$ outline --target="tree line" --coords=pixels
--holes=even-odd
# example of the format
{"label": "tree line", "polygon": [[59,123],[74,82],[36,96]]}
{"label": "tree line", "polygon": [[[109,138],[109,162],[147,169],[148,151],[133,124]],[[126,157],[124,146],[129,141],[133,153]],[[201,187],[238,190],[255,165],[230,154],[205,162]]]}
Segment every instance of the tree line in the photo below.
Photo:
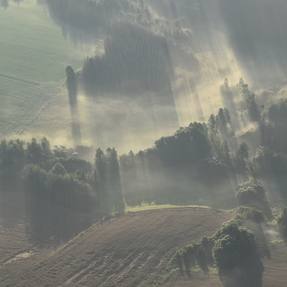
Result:
{"label": "tree line", "polygon": [[[253,122],[257,127],[255,131],[259,144],[247,138],[239,137],[236,133],[239,122],[227,108],[220,108],[217,114],[211,115],[207,122],[193,122],[189,126],[181,128],[173,135],[160,138],[151,148],[136,153],[132,152],[118,156],[116,149],[97,150],[94,161],[82,159],[85,148],[68,149],[62,146],[52,147],[47,139],[38,140],[33,139],[29,142],[18,140],[3,140],[0,144],[0,178],[2,193],[26,190],[27,208],[32,228],[41,223],[40,217],[36,217],[37,212],[42,212],[44,218],[49,218],[48,225],[52,226],[61,213],[65,214],[66,218],[70,217],[69,209],[82,214],[83,222],[89,224],[96,218],[100,218],[113,214],[122,214],[126,205],[138,205],[143,203],[192,204],[197,203],[229,208],[236,206],[236,190],[238,185],[243,192],[239,199],[243,203],[253,201],[253,207],[257,208],[260,202],[263,212],[270,212],[264,203],[266,199],[259,182],[269,191],[273,188],[276,192],[267,194],[272,198],[274,193],[286,200],[287,145],[283,144],[287,141],[284,129],[287,123],[287,100],[282,100],[260,110],[256,98],[242,79],[236,88],[240,93],[244,111],[248,118],[248,123]],[[77,88],[74,84],[75,73],[68,68],[68,83],[72,106],[76,105],[75,96]],[[233,89],[225,83],[225,93],[232,95]],[[39,208],[45,201],[49,202],[50,208]],[[252,180],[253,186],[245,187],[242,183]],[[52,212],[60,214],[53,219]]]}
{"label": "tree line", "polygon": [[65,240],[97,220],[115,214],[122,214],[126,208],[122,193],[118,156],[116,150],[109,148],[105,152],[98,148],[93,164],[81,158],[80,153],[75,150],[62,147],[51,148],[48,140],[44,138],[39,141],[32,139],[29,143],[19,140],[1,141],[0,146],[0,181],[2,194],[21,193],[25,195],[26,209],[26,218],[28,222],[29,233],[32,240],[41,243],[45,241]]}
{"label": "tree line", "polygon": [[[263,107],[259,104],[256,96],[241,79],[236,88],[230,87],[225,83],[224,92],[231,102],[236,96],[240,101],[241,108],[235,113],[231,113],[228,108],[220,108],[217,114],[212,114],[207,122],[193,122],[189,126],[181,128],[173,135],[163,137],[156,141],[153,147],[136,153],[132,152],[121,156],[120,160],[124,189],[127,200],[130,205],[138,204],[142,202],[169,203],[179,204],[186,203],[218,203],[219,207],[234,206],[236,186],[249,180],[261,181],[268,190],[272,190],[286,201],[287,145],[287,137],[284,129],[287,123],[287,100],[279,100]],[[244,134],[240,131],[250,126],[254,127]],[[224,202],[218,202],[224,196]]]}

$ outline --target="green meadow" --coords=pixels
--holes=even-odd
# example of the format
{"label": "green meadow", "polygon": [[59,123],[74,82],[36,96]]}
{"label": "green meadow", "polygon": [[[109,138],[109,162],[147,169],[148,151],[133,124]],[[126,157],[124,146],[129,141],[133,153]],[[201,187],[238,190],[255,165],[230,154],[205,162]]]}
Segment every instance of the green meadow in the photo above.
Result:
{"label": "green meadow", "polygon": [[63,36],[61,29],[52,21],[44,7],[38,5],[36,0],[26,0],[21,5],[11,4],[8,9],[0,8],[0,51],[1,55],[0,60],[0,136],[29,136],[34,134],[41,135],[41,131],[50,132],[54,136],[58,136],[52,133],[54,125],[62,136],[64,132],[69,133],[66,125],[69,121],[69,111],[66,105],[67,101],[63,89],[65,73],[64,73],[66,65],[72,65],[76,68],[79,68],[86,55],[83,48],[77,47]]}

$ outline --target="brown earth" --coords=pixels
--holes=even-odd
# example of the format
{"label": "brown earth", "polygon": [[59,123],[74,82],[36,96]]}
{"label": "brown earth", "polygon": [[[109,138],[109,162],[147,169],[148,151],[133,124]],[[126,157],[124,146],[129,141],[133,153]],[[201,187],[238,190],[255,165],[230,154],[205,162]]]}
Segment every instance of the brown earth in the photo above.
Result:
{"label": "brown earth", "polygon": [[202,236],[212,234],[224,222],[230,218],[231,213],[207,208],[195,207],[193,208],[184,208],[157,210],[130,213],[122,217],[116,218],[102,224],[96,224],[65,245],[45,256],[36,259],[32,256],[19,262],[3,265],[0,271],[0,286],[26,287],[87,286],[156,286],[158,282],[165,282],[171,274],[166,271],[170,265],[169,261],[177,246],[182,246],[194,240],[199,240]]}
{"label": "brown earth", "polygon": [[[214,270],[208,278],[199,272],[194,272],[191,279],[182,278],[169,262],[176,248],[198,240],[204,236],[213,234],[223,223],[231,218],[233,212],[197,207],[155,210],[132,213],[111,220],[102,224],[96,224],[66,244],[55,250],[46,251],[26,258],[17,258],[0,266],[0,287],[62,287],[66,286],[77,287],[147,287],[154,286],[177,287],[210,287],[221,287]],[[266,262],[265,287],[281,287],[286,286],[287,274],[287,251],[284,246],[273,248],[273,260]],[[0,244],[6,243],[0,238]]]}
{"label": "brown earth", "polygon": [[24,224],[19,224],[14,227],[6,227],[0,226],[0,266],[7,263],[18,255],[23,253],[28,250],[31,250],[32,248],[31,244],[29,243],[27,238],[25,234],[25,228]]}

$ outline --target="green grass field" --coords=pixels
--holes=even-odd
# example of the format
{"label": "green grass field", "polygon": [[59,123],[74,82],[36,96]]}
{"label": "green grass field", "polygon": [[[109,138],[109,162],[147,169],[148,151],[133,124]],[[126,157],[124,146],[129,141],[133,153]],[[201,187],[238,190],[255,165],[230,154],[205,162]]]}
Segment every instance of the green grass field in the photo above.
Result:
{"label": "green grass field", "polygon": [[20,5],[11,4],[8,9],[4,9],[0,8],[0,56],[0,136],[14,136],[23,135],[28,137],[31,135],[40,135],[43,130],[48,131],[52,134],[53,126],[57,127],[58,132],[63,136],[63,133],[69,133],[66,124],[69,120],[69,112],[65,96],[61,91],[63,87],[64,70],[67,65],[72,65],[76,68],[80,67],[83,60],[86,56],[84,49],[77,47],[68,40],[64,38],[60,28],[54,24],[45,10],[41,5],[38,5],[36,0],[26,0]]}

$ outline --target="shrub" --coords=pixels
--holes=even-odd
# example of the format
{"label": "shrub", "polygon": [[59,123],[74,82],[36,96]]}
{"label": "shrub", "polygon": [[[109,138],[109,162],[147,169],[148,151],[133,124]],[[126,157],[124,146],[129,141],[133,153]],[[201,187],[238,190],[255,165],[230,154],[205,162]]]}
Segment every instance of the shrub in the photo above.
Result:
{"label": "shrub", "polygon": [[272,212],[267,199],[265,189],[261,185],[253,183],[246,183],[240,186],[239,187],[239,191],[237,195],[237,197],[239,205],[243,206],[252,207],[257,209],[263,212],[268,219],[272,218]]}
{"label": "shrub", "polygon": [[239,228],[237,224],[226,224],[214,237],[215,242],[214,253],[214,257],[219,273],[220,279],[224,287],[261,287],[262,285],[263,266],[257,249],[255,239],[252,233],[244,229]]}
{"label": "shrub", "polygon": [[242,206],[237,210],[236,219],[243,220],[249,220],[255,223],[260,224],[264,223],[265,221],[265,217],[263,213],[259,210],[255,208]]}
{"label": "shrub", "polygon": [[281,214],[278,218],[277,221],[280,233],[285,242],[287,243],[287,208],[284,208],[284,209]]}

